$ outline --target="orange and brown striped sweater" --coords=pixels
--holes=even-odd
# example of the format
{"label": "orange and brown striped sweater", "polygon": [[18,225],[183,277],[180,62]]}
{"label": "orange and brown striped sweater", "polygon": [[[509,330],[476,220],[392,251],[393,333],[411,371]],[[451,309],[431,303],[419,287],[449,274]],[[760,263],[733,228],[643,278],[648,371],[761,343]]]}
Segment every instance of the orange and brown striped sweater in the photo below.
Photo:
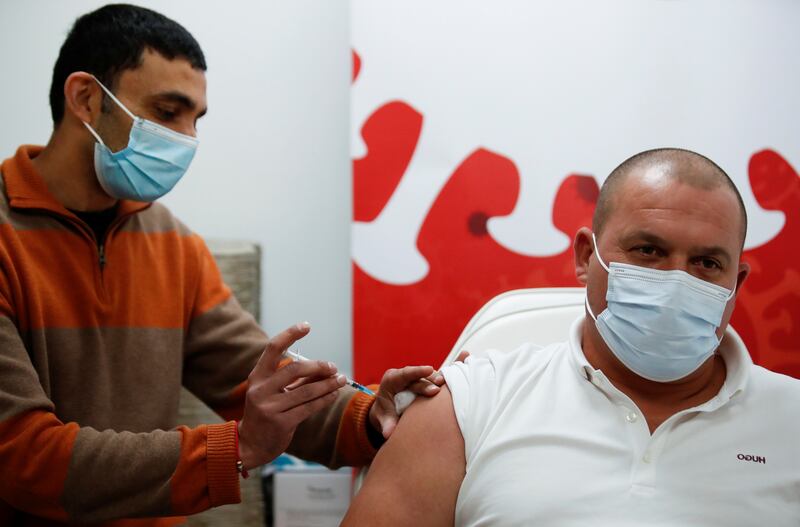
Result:
{"label": "orange and brown striped sweater", "polygon": [[[89,227],[55,200],[31,162],[41,147],[22,147],[0,166],[0,456],[0,525],[61,525],[66,523],[151,526],[181,523],[180,516],[239,501],[239,476],[236,470],[235,422],[242,414],[247,375],[266,344],[266,335],[232,297],[203,241],[158,204],[121,201],[114,221],[100,245]],[[344,389],[334,405],[300,425],[288,451],[331,466],[364,464],[375,454],[365,431],[365,418],[372,398]],[[230,422],[193,428],[176,427],[179,392],[182,384]]]}

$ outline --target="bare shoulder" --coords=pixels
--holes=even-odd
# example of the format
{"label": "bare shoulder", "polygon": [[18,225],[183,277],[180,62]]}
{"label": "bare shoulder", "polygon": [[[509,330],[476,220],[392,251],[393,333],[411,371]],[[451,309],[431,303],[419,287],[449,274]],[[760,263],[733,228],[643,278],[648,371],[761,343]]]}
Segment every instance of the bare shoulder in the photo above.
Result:
{"label": "bare shoulder", "polygon": [[[423,428],[432,434],[443,434],[450,435],[455,431],[463,447],[463,440],[456,419],[450,390],[445,383],[437,395],[433,397],[418,397],[405,412],[399,422],[397,431],[404,430],[402,437],[409,435],[414,435]],[[437,425],[432,429],[433,424]],[[392,439],[396,436],[393,434]]]}
{"label": "bare shoulder", "polygon": [[445,387],[434,397],[417,399],[402,416],[395,431],[378,453],[369,471],[362,488],[355,497],[342,525],[404,526],[412,524],[416,527],[429,526],[453,525],[456,500],[465,471],[464,443],[456,419],[449,390]]}

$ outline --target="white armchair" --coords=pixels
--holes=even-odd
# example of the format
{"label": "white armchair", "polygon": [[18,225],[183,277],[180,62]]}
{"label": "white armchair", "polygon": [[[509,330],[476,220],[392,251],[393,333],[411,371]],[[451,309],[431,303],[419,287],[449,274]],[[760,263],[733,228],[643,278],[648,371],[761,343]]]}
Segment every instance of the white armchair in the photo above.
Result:
{"label": "white armchair", "polygon": [[585,288],[577,287],[569,288],[537,288],[512,290],[501,294],[491,299],[476,313],[465,327],[442,365],[446,365],[452,362],[463,349],[476,356],[483,354],[488,349],[496,349],[502,351],[510,351],[525,343],[530,342],[542,346],[566,340],[570,326],[577,317],[584,313]]}
{"label": "white armchair", "polygon": [[[476,313],[465,327],[441,366],[452,363],[462,350],[468,350],[472,356],[479,356],[489,349],[504,351],[510,351],[525,343],[530,342],[543,346],[565,340],[572,322],[584,312],[585,289],[578,287],[570,288],[536,288],[512,290],[501,294],[491,299]],[[403,411],[414,399],[412,392],[401,392],[395,399],[399,411]],[[365,467],[357,472],[354,482],[353,491],[354,496],[358,492],[369,469]]]}

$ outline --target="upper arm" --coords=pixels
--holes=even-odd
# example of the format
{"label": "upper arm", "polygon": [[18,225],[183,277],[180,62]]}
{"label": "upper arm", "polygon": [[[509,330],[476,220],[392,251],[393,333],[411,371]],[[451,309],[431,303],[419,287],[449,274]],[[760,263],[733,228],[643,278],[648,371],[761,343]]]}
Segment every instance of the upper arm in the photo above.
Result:
{"label": "upper arm", "polygon": [[187,299],[188,325],[184,338],[183,385],[226,420],[241,419],[247,385],[245,381],[266,346],[267,337],[252,315],[243,309],[224,282],[212,254],[199,236],[192,235],[183,242],[187,244],[186,252],[192,254],[186,260],[193,263],[190,274],[195,274],[193,297]]}
{"label": "upper arm", "polygon": [[392,436],[379,451],[371,467],[361,490],[355,497],[342,525],[401,526],[453,525],[456,501],[465,472],[464,442],[455,415],[449,390],[444,386],[440,393],[432,398],[419,398],[404,414]]}

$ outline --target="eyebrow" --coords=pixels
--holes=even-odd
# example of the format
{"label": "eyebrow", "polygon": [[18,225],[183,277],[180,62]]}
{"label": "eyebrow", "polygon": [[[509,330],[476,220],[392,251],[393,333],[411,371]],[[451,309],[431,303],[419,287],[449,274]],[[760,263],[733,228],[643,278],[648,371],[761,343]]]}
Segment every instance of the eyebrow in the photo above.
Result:
{"label": "eyebrow", "polygon": [[697,254],[705,256],[712,256],[717,257],[723,260],[726,265],[732,263],[732,258],[728,251],[723,248],[719,246],[711,246],[705,247],[701,246],[699,247],[692,247],[691,250],[694,254]]}
{"label": "eyebrow", "polygon": [[[663,247],[669,248],[673,245],[663,238],[651,232],[642,230],[639,230],[625,235],[620,239],[624,243],[630,243],[636,240],[641,240],[647,243],[651,243]],[[720,246],[694,246],[690,248],[690,253],[695,255],[712,256],[723,259],[727,265],[733,260],[729,252],[724,248]]]}
{"label": "eyebrow", "polygon": [[[149,98],[153,100],[165,100],[177,103],[190,110],[194,110],[198,107],[194,100],[182,93],[177,91],[169,91],[155,94]],[[207,113],[207,108],[205,108],[196,116],[199,118],[203,116]]]}
{"label": "eyebrow", "polygon": [[621,241],[628,243],[632,242],[635,240],[640,240],[662,246],[667,246],[671,245],[666,240],[651,232],[643,230],[639,230],[628,233],[621,237]]}

